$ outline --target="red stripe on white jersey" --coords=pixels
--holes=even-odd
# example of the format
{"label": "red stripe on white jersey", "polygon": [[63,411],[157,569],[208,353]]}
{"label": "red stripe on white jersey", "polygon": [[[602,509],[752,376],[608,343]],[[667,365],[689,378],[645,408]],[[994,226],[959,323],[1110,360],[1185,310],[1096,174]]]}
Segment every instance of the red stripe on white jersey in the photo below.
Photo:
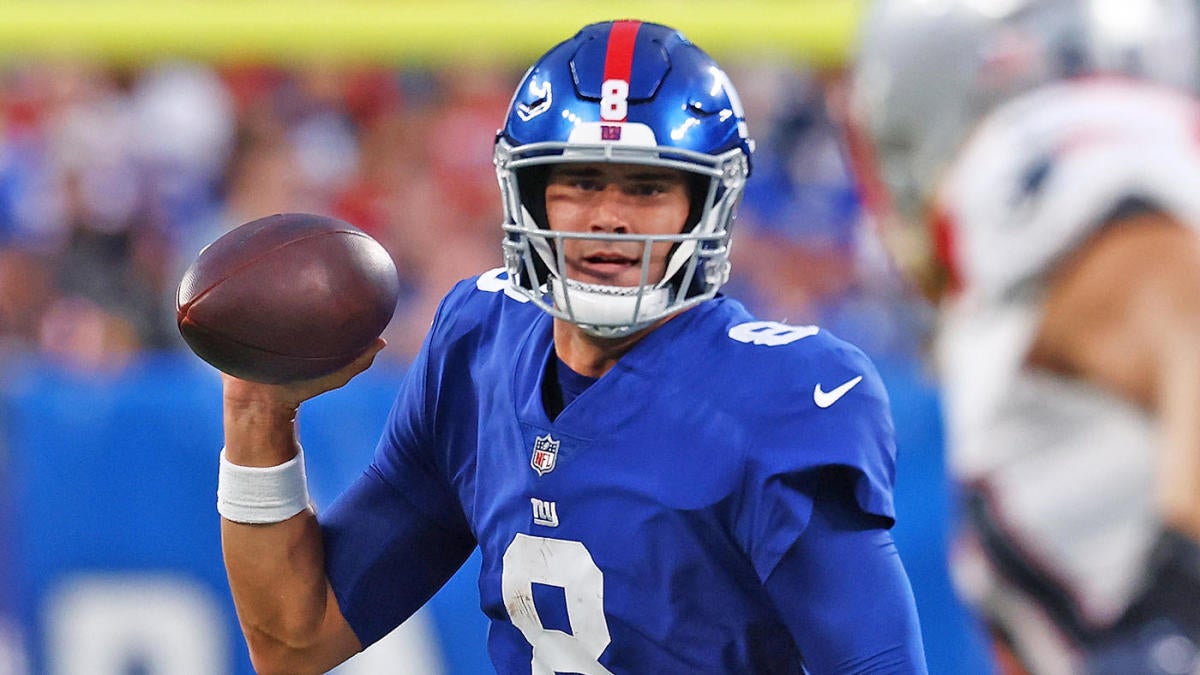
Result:
{"label": "red stripe on white jersey", "polygon": [[945,286],[944,291],[950,294],[958,294],[963,290],[964,282],[962,275],[962,269],[957,248],[960,228],[955,217],[946,209],[934,209],[929,227],[935,254],[935,261],[940,264],[945,274]]}

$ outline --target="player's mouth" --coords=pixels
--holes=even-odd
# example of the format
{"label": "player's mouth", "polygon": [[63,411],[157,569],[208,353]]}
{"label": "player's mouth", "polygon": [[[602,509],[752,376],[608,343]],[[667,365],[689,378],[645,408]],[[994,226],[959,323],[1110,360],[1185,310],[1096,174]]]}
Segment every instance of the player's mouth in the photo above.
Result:
{"label": "player's mouth", "polygon": [[635,285],[640,282],[641,270],[641,259],[610,251],[592,252],[580,258],[576,266],[581,281],[587,281],[593,283],[602,283],[614,285]]}

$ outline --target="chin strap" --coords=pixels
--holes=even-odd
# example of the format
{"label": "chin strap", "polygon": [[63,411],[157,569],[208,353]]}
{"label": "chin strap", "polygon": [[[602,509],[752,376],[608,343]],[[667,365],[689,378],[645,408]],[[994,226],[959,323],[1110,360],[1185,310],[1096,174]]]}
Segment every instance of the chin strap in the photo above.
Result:
{"label": "chin strap", "polygon": [[646,317],[657,317],[665,311],[671,301],[671,290],[665,287],[643,286],[625,287],[583,283],[568,279],[564,281],[554,279],[550,283],[555,305],[570,320],[578,324],[587,332],[604,337],[616,337],[629,334],[647,325]]}

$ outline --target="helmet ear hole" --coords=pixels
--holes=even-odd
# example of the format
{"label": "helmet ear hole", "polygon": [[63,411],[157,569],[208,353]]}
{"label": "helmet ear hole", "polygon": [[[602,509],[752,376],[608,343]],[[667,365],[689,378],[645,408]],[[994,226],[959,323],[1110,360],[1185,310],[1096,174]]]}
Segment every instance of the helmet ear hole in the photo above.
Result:
{"label": "helmet ear hole", "polygon": [[[549,230],[545,199],[545,194],[550,169],[549,165],[533,165],[514,170],[520,204],[535,226],[543,230]],[[529,258],[532,265],[532,278],[525,278],[523,282],[528,285],[529,290],[536,290],[545,285],[552,277],[551,269],[542,256],[534,254]],[[555,256],[556,241],[547,238],[544,242],[546,255]],[[522,277],[529,277],[525,273]]]}
{"label": "helmet ear hole", "polygon": [[700,220],[706,208],[709,185],[711,178],[697,173],[687,172],[689,195],[689,213],[683,231],[690,232],[694,229]]}
{"label": "helmet ear hole", "polygon": [[549,165],[533,165],[516,170],[518,189],[521,203],[533,219],[537,226],[543,229],[549,229],[545,201],[545,192],[549,175]]}

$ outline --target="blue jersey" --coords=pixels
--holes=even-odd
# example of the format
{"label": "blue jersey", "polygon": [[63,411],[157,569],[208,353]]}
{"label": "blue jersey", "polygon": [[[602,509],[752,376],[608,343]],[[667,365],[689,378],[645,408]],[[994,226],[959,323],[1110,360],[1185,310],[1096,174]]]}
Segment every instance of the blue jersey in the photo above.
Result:
{"label": "blue jersey", "polygon": [[423,604],[478,546],[482,554],[481,605],[491,621],[488,649],[499,673],[802,672],[802,633],[825,596],[799,573],[787,573],[773,593],[769,582],[803,537],[823,493],[886,535],[893,518],[894,443],[886,393],[872,365],[859,350],[817,329],[757,321],[737,302],[722,296],[684,312],[645,336],[607,372],[551,420],[543,403],[543,380],[554,353],[551,317],[503,290],[503,278],[494,273],[461,283],[445,297],[427,339],[404,381],[372,466],[322,517],[328,573],[343,613],[364,645],[376,641]]}

